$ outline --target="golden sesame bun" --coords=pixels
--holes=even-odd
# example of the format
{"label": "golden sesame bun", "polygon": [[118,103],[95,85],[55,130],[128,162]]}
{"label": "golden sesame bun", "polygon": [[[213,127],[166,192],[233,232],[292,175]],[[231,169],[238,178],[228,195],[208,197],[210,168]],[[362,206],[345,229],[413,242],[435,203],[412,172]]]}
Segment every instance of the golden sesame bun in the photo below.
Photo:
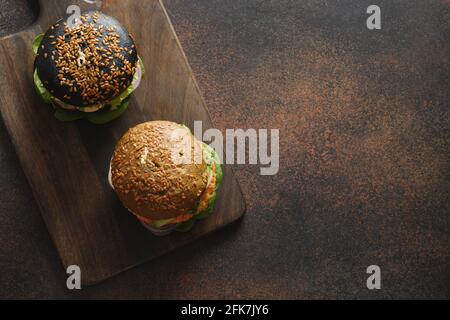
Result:
{"label": "golden sesame bun", "polygon": [[138,54],[134,41],[126,29],[114,18],[96,11],[83,14],[80,19],[80,24],[70,28],[64,20],[60,20],[51,26],[45,34],[39,47],[35,63],[38,75],[46,89],[55,97],[67,104],[82,107],[104,104],[118,96],[130,85],[137,68]]}
{"label": "golden sesame bun", "polygon": [[119,141],[114,152],[111,164],[111,182],[119,198],[125,207],[135,214],[154,220],[170,219],[190,212],[196,209],[199,199],[206,187],[208,178],[206,169],[207,165],[203,159],[202,143],[196,140],[188,128],[172,122],[162,121],[154,121],[141,124],[129,130]]}

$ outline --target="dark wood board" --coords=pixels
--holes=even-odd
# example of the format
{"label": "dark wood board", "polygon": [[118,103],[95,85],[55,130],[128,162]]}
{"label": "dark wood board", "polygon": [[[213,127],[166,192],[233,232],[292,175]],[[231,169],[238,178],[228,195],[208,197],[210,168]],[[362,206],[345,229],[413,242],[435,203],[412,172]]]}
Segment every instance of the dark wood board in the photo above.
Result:
{"label": "dark wood board", "polygon": [[35,36],[45,31],[50,24],[64,16],[67,7],[71,4],[78,4],[83,10],[88,7],[83,1],[65,0],[40,0],[41,12],[38,21],[28,29],[0,40],[0,111],[23,168],[64,266],[79,265],[82,270],[82,282],[86,285],[95,284],[134,266],[152,259],[206,235],[239,219],[245,213],[245,203],[238,183],[230,167],[224,165],[224,180],[213,216],[199,223],[188,233],[174,233],[165,237],[155,237],[122,207],[107,181],[108,165],[116,142],[128,128],[145,121],[161,119],[184,123],[192,128],[194,120],[201,120],[205,129],[213,126],[200,91],[162,3],[158,0],[137,0],[103,1],[102,11],[118,18],[134,37],[146,68],[146,75],[132,99],[130,108],[122,118],[104,126],[96,126],[86,122],[62,123],[54,119],[49,107],[42,102],[34,90],[32,76],[33,62],[32,43]]}

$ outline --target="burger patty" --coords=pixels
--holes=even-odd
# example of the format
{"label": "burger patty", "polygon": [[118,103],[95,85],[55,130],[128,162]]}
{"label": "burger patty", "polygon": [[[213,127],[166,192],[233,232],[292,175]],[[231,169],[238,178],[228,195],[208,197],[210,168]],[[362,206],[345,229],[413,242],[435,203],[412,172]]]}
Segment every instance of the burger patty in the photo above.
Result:
{"label": "burger patty", "polygon": [[212,166],[212,173],[211,180],[206,189],[202,195],[200,199],[196,214],[199,214],[204,211],[207,207],[210,199],[214,196],[214,191],[215,193],[217,179],[216,170],[216,165],[213,161]]}

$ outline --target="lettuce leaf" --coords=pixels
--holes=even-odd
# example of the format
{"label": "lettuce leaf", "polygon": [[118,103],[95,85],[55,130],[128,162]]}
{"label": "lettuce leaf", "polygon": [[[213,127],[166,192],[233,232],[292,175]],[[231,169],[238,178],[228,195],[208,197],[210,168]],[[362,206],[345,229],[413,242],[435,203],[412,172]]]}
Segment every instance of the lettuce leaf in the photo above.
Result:
{"label": "lettuce leaf", "polygon": [[151,224],[152,226],[157,228],[161,228],[169,224],[172,219],[166,219],[164,220],[157,220],[152,222]]}
{"label": "lettuce leaf", "polygon": [[213,211],[217,196],[217,192],[215,190],[213,194],[211,197],[208,201],[208,205],[207,206],[203,211],[196,215],[195,216],[196,219],[202,220],[208,218],[213,212]]}
{"label": "lettuce leaf", "polygon": [[[137,71],[133,77],[132,83],[129,85],[127,89],[109,103],[112,107],[111,110],[114,110],[120,106],[124,100],[134,92],[137,87],[138,76]],[[138,61],[141,71],[141,78],[142,78],[145,72],[145,68],[143,63],[140,57],[138,57]]]}
{"label": "lettuce leaf", "polygon": [[205,149],[208,155],[211,162],[209,166],[211,166],[214,161],[216,168],[215,176],[216,174],[216,181],[213,194],[208,201],[207,207],[201,212],[196,215],[196,219],[202,220],[208,218],[213,212],[214,207],[219,189],[223,179],[223,173],[219,157],[213,148],[205,144]]}
{"label": "lettuce leaf", "polygon": [[142,77],[144,76],[146,71],[145,70],[145,66],[140,56],[138,56],[138,62],[141,69]]}
{"label": "lettuce leaf", "polygon": [[33,47],[32,45],[33,51],[36,55],[38,52],[39,47],[44,37],[44,34],[39,34],[35,39],[33,43]]}
{"label": "lettuce leaf", "polygon": [[35,88],[37,92],[47,104],[48,104],[52,102],[52,95],[47,90],[40,79],[37,72],[37,68],[34,72],[34,80]]}
{"label": "lettuce leaf", "polygon": [[205,151],[206,155],[206,159],[210,161],[208,165],[208,170],[212,170],[212,163],[215,163],[216,169],[216,181],[214,191],[212,196],[208,201],[207,207],[201,212],[195,215],[191,220],[181,223],[177,226],[176,230],[180,232],[187,232],[191,230],[197,220],[202,220],[207,218],[211,216],[214,210],[214,207],[217,199],[218,191],[222,182],[223,178],[223,171],[221,166],[219,157],[213,148],[208,145],[204,144]]}
{"label": "lettuce leaf", "polygon": [[100,111],[90,114],[88,114],[84,117],[86,117],[88,121],[94,124],[100,125],[108,123],[120,117],[128,108],[130,101],[129,97],[127,99],[123,101],[120,105],[113,110],[112,106],[108,111],[108,107]]}
{"label": "lettuce leaf", "polygon": [[55,114],[54,115],[57,120],[64,122],[70,122],[78,120],[85,118],[84,117],[83,113],[78,111],[71,111],[60,108],[56,108]]}
{"label": "lettuce leaf", "polygon": [[215,164],[216,168],[216,182],[215,191],[217,191],[221,184],[223,179],[223,172],[221,164],[221,161],[216,151],[210,146],[206,144],[204,144],[207,152],[209,152],[210,158]]}
{"label": "lettuce leaf", "polygon": [[178,224],[175,230],[179,232],[185,233],[186,232],[190,231],[194,225],[196,221],[196,219],[195,217],[185,222]]}
{"label": "lettuce leaf", "polygon": [[[59,107],[55,107],[55,117],[59,120],[65,122],[69,122],[79,120],[85,117],[89,121],[94,124],[105,124],[114,120],[120,117],[128,108],[130,101],[130,93],[128,96],[123,99],[120,104],[115,107],[117,108],[108,107],[108,106],[97,112],[91,113],[86,113],[78,111],[72,111],[63,109]],[[52,103],[53,97],[50,92],[46,89],[39,77],[37,73],[37,69],[35,69],[34,74],[34,82],[35,88],[37,92],[41,97],[45,103],[50,104]]]}
{"label": "lettuce leaf", "polygon": [[[114,110],[119,107],[126,98],[131,95],[131,94],[135,89],[133,86],[134,80],[137,78],[134,78],[132,82],[128,88],[120,95],[114,99],[110,102],[111,108],[111,110]],[[136,76],[137,75],[133,76],[136,77]]]}
{"label": "lettuce leaf", "polygon": [[[92,113],[86,113],[78,111],[65,110],[65,109],[59,107],[55,107],[55,118],[63,122],[69,122],[79,120],[85,118],[89,121],[94,124],[105,124],[114,120],[121,116],[128,108],[130,101],[129,96],[114,110],[111,108],[106,107],[98,112]],[[37,92],[47,104],[51,104],[53,99],[52,95],[47,90],[44,86],[37,73],[37,68],[34,73],[34,80],[35,88]]]}

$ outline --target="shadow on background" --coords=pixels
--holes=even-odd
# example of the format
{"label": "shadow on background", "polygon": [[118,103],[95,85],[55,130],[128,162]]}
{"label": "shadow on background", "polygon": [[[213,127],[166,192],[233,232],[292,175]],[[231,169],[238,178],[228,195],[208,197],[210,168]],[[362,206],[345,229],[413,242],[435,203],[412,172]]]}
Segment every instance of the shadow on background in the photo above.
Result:
{"label": "shadow on background", "polygon": [[23,30],[27,27],[35,22],[39,14],[39,5],[37,0],[2,0],[0,3],[0,38]]}

